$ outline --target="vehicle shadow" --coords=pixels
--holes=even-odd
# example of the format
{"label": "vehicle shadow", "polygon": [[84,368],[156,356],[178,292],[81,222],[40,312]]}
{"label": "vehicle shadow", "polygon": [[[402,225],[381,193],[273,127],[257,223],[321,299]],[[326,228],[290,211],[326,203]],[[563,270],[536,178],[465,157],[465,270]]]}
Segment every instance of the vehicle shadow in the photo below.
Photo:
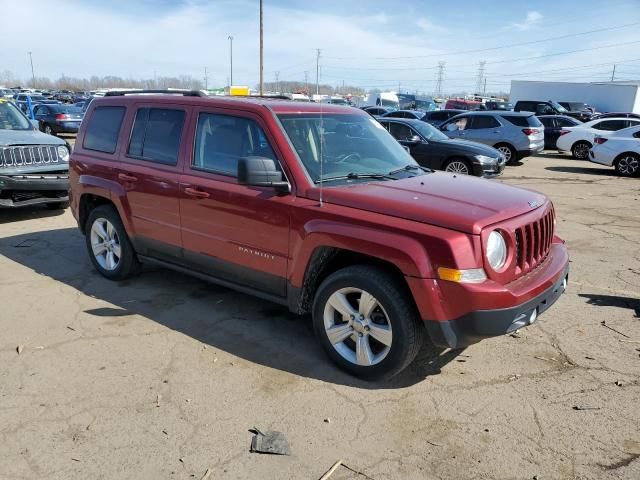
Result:
{"label": "vehicle shadow", "polygon": [[[55,230],[32,232],[0,239],[0,254],[38,273],[70,286],[88,296],[110,305],[84,310],[84,316],[99,325],[127,325],[126,316],[139,315],[210,346],[257,364],[330,383],[346,385],[364,389],[396,389],[410,386],[439,373],[444,366],[455,359],[463,350],[441,350],[430,344],[424,346],[415,362],[391,380],[374,382],[361,381],[339,370],[324,353],[314,336],[310,318],[293,315],[284,307],[246,295],[182,274],[156,267],[145,267],[139,277],[120,282],[110,282],[95,271],[85,251],[84,237],[75,227]],[[65,328],[69,321],[61,319],[60,327]]]}
{"label": "vehicle shadow", "polygon": [[37,205],[30,207],[24,207],[12,209],[0,209],[0,224],[4,224],[19,221],[59,216],[65,213],[65,210],[61,209],[52,210],[43,205]]}
{"label": "vehicle shadow", "polygon": [[636,318],[640,319],[640,298],[625,297],[613,295],[589,294],[578,294],[579,297],[586,298],[589,305],[600,306],[613,306],[623,308],[627,308],[633,310]]}
{"label": "vehicle shadow", "polygon": [[605,176],[616,177],[618,176],[613,168],[608,168],[586,167],[576,167],[554,166],[546,167],[545,166],[545,170],[556,172],[568,173],[581,174],[585,174]]}

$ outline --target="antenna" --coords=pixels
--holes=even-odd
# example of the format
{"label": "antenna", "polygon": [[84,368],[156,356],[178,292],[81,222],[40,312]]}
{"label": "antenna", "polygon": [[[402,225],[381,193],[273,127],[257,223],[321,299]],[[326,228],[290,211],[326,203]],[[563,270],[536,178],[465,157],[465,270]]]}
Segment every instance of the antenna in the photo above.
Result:
{"label": "antenna", "polygon": [[[319,207],[323,207],[323,154],[324,134],[323,111],[323,103],[320,97],[320,133],[319,137],[320,143],[320,174]],[[316,93],[319,94],[319,82],[320,80],[319,75],[320,53],[320,48],[317,51],[317,65],[316,88]]]}

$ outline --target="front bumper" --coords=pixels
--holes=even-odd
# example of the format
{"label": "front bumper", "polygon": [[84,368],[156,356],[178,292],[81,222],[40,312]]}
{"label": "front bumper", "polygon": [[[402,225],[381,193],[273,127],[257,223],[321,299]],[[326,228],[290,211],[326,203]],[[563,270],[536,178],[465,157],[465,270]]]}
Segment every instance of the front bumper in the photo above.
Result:
{"label": "front bumper", "polygon": [[503,156],[501,159],[494,164],[485,164],[478,162],[473,164],[474,174],[485,178],[494,178],[499,176],[504,172],[506,161]]}
{"label": "front bumper", "polygon": [[0,208],[10,208],[27,206],[47,203],[64,202],[68,201],[68,197],[69,181],[67,172],[55,172],[51,173],[41,173],[25,174],[10,176],[0,176]]}

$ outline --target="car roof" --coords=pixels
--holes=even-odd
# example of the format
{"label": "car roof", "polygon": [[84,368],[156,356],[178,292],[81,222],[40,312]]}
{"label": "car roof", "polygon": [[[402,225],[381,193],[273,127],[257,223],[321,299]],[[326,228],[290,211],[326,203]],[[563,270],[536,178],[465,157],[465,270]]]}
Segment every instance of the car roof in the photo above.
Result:
{"label": "car roof", "polygon": [[403,123],[410,125],[430,125],[422,120],[417,119],[413,119],[390,117],[383,117],[378,119],[378,121],[382,122]]}
{"label": "car roof", "polygon": [[518,112],[510,111],[488,110],[483,111],[465,111],[464,115],[476,116],[480,115],[484,116],[489,115],[496,115],[503,116],[505,115],[510,116],[514,116],[527,117],[535,115],[533,112]]}
{"label": "car roof", "polygon": [[159,104],[178,104],[196,106],[204,106],[234,108],[255,111],[266,108],[277,114],[298,113],[323,113],[356,114],[367,115],[362,110],[349,106],[326,103],[300,102],[293,100],[287,100],[262,97],[219,96],[207,97],[185,96],[178,94],[129,94],[100,97],[96,97],[92,103],[97,107],[109,105],[124,105],[141,102]]}

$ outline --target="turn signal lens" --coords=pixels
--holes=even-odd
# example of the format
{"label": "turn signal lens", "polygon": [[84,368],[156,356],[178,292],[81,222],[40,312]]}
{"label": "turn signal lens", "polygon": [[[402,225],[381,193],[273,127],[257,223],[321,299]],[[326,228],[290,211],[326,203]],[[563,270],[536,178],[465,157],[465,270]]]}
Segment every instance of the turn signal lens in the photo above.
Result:
{"label": "turn signal lens", "polygon": [[482,268],[461,270],[442,267],[438,267],[438,274],[440,279],[450,281],[461,283],[481,283],[487,279],[485,272]]}

